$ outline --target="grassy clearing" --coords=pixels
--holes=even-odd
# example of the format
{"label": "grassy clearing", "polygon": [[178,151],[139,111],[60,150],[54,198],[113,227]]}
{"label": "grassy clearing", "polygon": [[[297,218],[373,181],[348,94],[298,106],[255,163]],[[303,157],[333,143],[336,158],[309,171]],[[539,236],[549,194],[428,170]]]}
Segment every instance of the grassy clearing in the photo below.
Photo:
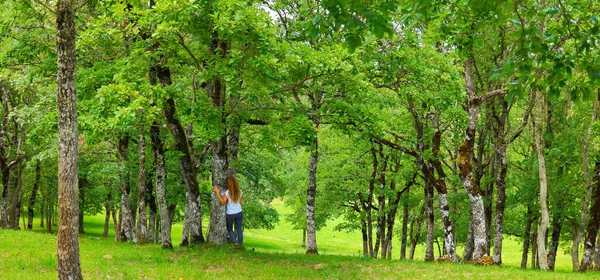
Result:
{"label": "grassy clearing", "polygon": [[[198,246],[190,248],[177,247],[173,250],[163,250],[156,244],[137,245],[129,243],[115,243],[113,233],[107,238],[102,237],[103,216],[85,217],[86,234],[80,237],[80,249],[83,274],[86,279],[241,279],[249,278],[270,279],[427,279],[473,278],[478,279],[600,279],[600,272],[590,272],[583,274],[570,272],[569,258],[565,255],[559,256],[561,266],[559,271],[549,273],[519,269],[520,257],[520,243],[509,239],[505,243],[505,267],[476,267],[469,265],[460,265],[401,260],[386,261],[360,257],[361,239],[358,233],[331,232],[336,220],[317,234],[320,256],[306,256],[301,245],[302,232],[292,229],[290,224],[282,220],[274,231],[246,230],[245,235],[246,250],[221,247]],[[56,235],[44,233],[42,228],[35,228],[34,232],[0,230],[0,279],[56,279]],[[181,237],[181,224],[173,227],[173,243],[177,245]],[[274,203],[284,216],[287,210],[280,202]],[[420,250],[415,258],[420,261],[424,253]],[[398,256],[397,246],[394,250],[394,257]]]}
{"label": "grassy clearing", "polygon": [[[221,247],[212,247],[200,246],[189,248],[176,248],[172,250],[162,250],[156,245],[138,245],[123,243],[115,243],[112,239],[86,235],[80,239],[81,258],[83,274],[86,279],[242,279],[250,278],[271,279],[426,279],[472,278],[477,279],[592,279],[600,277],[598,273],[583,274],[564,272],[545,273],[538,271],[522,270],[510,267],[479,267],[441,263],[426,263],[418,261],[387,261],[356,257],[328,255],[308,256],[301,254],[284,254],[257,252]],[[55,279],[56,257],[56,239],[54,235],[33,232],[0,230],[0,279]]]}

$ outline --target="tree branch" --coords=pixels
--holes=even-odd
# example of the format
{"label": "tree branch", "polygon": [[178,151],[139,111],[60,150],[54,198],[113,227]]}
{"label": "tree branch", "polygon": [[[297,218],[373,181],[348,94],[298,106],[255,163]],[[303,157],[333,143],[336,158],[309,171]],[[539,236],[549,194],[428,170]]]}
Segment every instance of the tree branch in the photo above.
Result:
{"label": "tree branch", "polygon": [[503,95],[508,93],[508,88],[503,88],[495,90],[486,93],[480,97],[479,98],[482,102],[497,96]]}

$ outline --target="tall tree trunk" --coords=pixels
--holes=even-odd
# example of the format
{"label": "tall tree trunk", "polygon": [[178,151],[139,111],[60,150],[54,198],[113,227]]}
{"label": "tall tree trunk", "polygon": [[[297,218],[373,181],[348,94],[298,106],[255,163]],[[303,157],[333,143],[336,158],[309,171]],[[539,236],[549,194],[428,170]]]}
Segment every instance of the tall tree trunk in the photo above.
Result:
{"label": "tall tree trunk", "polygon": [[433,175],[434,169],[438,175],[434,185],[438,192],[440,212],[444,234],[444,241],[445,253],[456,263],[460,262],[456,254],[456,249],[454,231],[450,217],[450,208],[447,197],[446,175],[441,162],[439,158],[439,154],[441,143],[442,130],[440,129],[439,120],[438,122],[439,111],[436,111],[432,118],[434,127],[434,134],[432,144],[432,153],[434,158],[430,160],[429,169]]}
{"label": "tall tree trunk", "polygon": [[35,173],[35,178],[32,191],[30,196],[28,208],[28,220],[27,229],[32,231],[33,225],[34,211],[34,207],[38,190],[39,189],[40,179],[40,164],[39,160],[36,164]]}
{"label": "tall tree trunk", "polygon": [[595,251],[596,240],[598,232],[600,225],[600,163],[598,160],[595,164],[595,178],[596,185],[593,197],[593,202],[592,207],[590,213],[590,219],[587,226],[587,232],[586,237],[584,243],[584,251],[579,271],[585,271],[588,269],[592,268],[592,264],[594,256]]}
{"label": "tall tree trunk", "polygon": [[[563,220],[564,220],[560,214],[553,218],[552,228],[553,228],[551,237],[551,241],[549,250],[548,259],[548,264],[550,271],[554,271],[557,252],[559,245],[559,240],[562,227]],[[559,205],[564,205],[561,203],[559,203]]]}
{"label": "tall tree trunk", "polygon": [[109,232],[110,217],[111,215],[112,208],[109,203],[106,203],[105,206],[105,216],[103,232],[103,237],[107,237]]}
{"label": "tall tree trunk", "polygon": [[542,124],[545,108],[545,102],[543,93],[540,92],[536,93],[536,112],[535,119],[534,134],[538,158],[538,165],[540,188],[540,196],[541,220],[537,238],[538,256],[541,270],[548,270],[548,263],[545,243],[549,220],[548,210],[546,201],[547,199],[547,183],[545,161],[544,150],[545,146],[543,136],[543,130],[542,132],[543,122]]}
{"label": "tall tree trunk", "polygon": [[[180,246],[187,246],[193,244],[201,243],[205,241],[202,232],[202,213],[199,188],[196,176],[196,172],[189,149],[189,146],[185,131],[179,120],[175,117],[176,111],[173,97],[166,100],[163,110],[177,149],[181,154],[179,159],[181,171],[183,177],[186,185],[186,202],[184,218],[184,229]],[[169,77],[160,77],[161,81],[168,79],[170,85],[170,73],[168,68],[164,71],[158,71],[159,75],[164,72]]]}
{"label": "tall tree trunk", "polygon": [[486,182],[487,188],[484,188],[483,194],[484,200],[484,207],[485,221],[486,235],[485,233],[486,241],[486,248],[484,255],[490,255],[491,247],[491,231],[492,225],[493,203],[493,195],[494,183],[490,181]]}
{"label": "tall tree trunk", "polygon": [[597,96],[593,106],[593,110],[589,126],[588,126],[584,140],[582,144],[583,148],[582,154],[583,160],[582,159],[583,171],[586,187],[586,195],[583,201],[581,213],[578,225],[571,249],[571,255],[573,268],[574,272],[579,270],[579,247],[585,232],[585,226],[588,212],[593,190],[593,185],[589,170],[589,148],[592,132],[592,128],[598,116],[599,110],[600,94],[600,90],[598,90]]}
{"label": "tall tree trunk", "polygon": [[415,249],[421,234],[422,223],[424,218],[425,210],[425,204],[423,204],[419,215],[416,222],[417,223],[415,232],[414,236],[413,233],[414,219],[411,223],[410,230],[410,237],[411,241],[408,259],[413,261],[414,257]]}
{"label": "tall tree trunk", "polygon": [[8,212],[9,192],[10,170],[14,165],[19,163],[21,158],[20,151],[20,146],[18,149],[16,158],[10,162],[9,161],[6,149],[7,145],[6,137],[7,131],[9,114],[10,114],[8,103],[9,103],[9,99],[7,91],[4,87],[4,83],[0,83],[0,91],[1,89],[0,99],[2,104],[3,114],[0,130],[0,170],[2,185],[2,190],[0,210],[0,228],[6,228],[9,226],[8,221]]}
{"label": "tall tree trunk", "polygon": [[[306,210],[307,220],[307,238],[308,238],[306,254],[318,254],[316,238],[315,211],[314,207],[315,207],[316,192],[317,182],[317,169],[319,153],[318,152],[318,136],[315,136],[314,142],[311,153],[310,159],[309,180],[309,184],[307,190],[307,206]],[[318,132],[319,125],[317,121],[315,122],[315,126]]]}
{"label": "tall tree trunk", "polygon": [[[396,195],[394,199],[390,201],[389,206],[390,209],[387,215],[387,229],[385,238],[383,244],[385,245],[383,246],[385,253],[382,254],[382,258],[392,259],[392,247],[393,231],[395,223],[397,212],[398,206],[401,199],[402,194],[407,191],[413,183],[416,176],[416,172],[414,177],[408,182],[406,187],[401,190],[396,190],[396,180],[393,178],[390,184],[390,188],[392,191],[396,191]],[[399,163],[397,163],[394,173],[397,173],[399,169]]]}
{"label": "tall tree trunk", "polygon": [[479,113],[479,106],[482,100],[477,97],[473,80],[473,56],[470,56],[465,63],[465,78],[467,93],[469,97],[468,106],[469,119],[465,135],[465,140],[459,149],[458,164],[463,187],[468,194],[471,206],[471,220],[473,228],[474,252],[473,259],[479,259],[485,254],[487,246],[486,241],[485,215],[483,201],[480,188],[475,182],[473,175],[472,155],[474,146],[475,134]]}
{"label": "tall tree trunk", "polygon": [[494,177],[496,182],[497,192],[494,230],[494,243],[493,260],[496,265],[501,265],[502,263],[503,222],[504,218],[506,195],[506,181],[507,167],[506,152],[508,143],[505,141],[506,122],[509,112],[508,102],[504,99],[499,100],[501,114],[494,114],[494,118],[496,122],[495,129],[495,137],[493,161],[493,168]]}
{"label": "tall tree trunk", "polygon": [[150,129],[152,145],[152,150],[154,158],[156,190],[157,201],[160,217],[160,239],[162,248],[167,249],[172,249],[171,234],[171,226],[167,204],[165,184],[166,179],[166,175],[164,153],[163,143],[160,137],[160,125],[154,121]]}
{"label": "tall tree trunk", "polygon": [[366,220],[362,218],[361,219],[361,229],[363,245],[363,257],[365,257],[369,256],[368,236],[367,231],[367,227]]}
{"label": "tall tree trunk", "polygon": [[410,189],[409,187],[406,192],[406,199],[404,199],[403,206],[403,216],[402,225],[401,242],[400,255],[400,259],[405,259],[406,257],[407,235],[407,231],[409,216],[409,207],[408,200]]}
{"label": "tall tree trunk", "polygon": [[139,137],[138,146],[139,144],[139,169],[138,192],[138,200],[139,200],[137,228],[138,242],[142,244],[147,242],[147,226],[146,203],[147,200],[146,195],[146,170],[145,166],[146,158],[146,146],[145,137],[142,132]]}
{"label": "tall tree trunk", "polygon": [[[210,145],[212,152],[212,163],[211,167],[212,177],[212,185],[218,187],[222,191],[227,190],[226,181],[227,177],[236,173],[236,167],[229,164],[236,162],[237,156],[240,127],[239,123],[231,123],[231,119],[228,120],[228,115],[225,111],[227,100],[226,84],[221,75],[217,74],[213,79],[207,82],[206,90],[211,103],[212,107],[221,113],[220,123],[222,130],[219,139],[211,140]],[[214,191],[211,197],[211,211],[208,234],[208,241],[213,244],[220,245],[225,244],[228,238],[228,234],[226,230],[226,213],[225,206],[221,205]],[[216,31],[212,35],[209,52],[216,57],[223,58],[227,56],[229,49],[229,42],[220,39]],[[231,93],[230,98],[235,99],[236,95]],[[238,102],[234,100],[233,104]]]}
{"label": "tall tree trunk", "polygon": [[539,230],[538,221],[539,217],[534,217],[533,221],[532,222],[533,229],[534,231],[531,236],[531,246],[532,250],[531,261],[531,268],[534,269],[538,269],[539,267],[539,260],[537,252],[538,247],[537,244],[538,228]]}
{"label": "tall tree trunk", "polygon": [[116,241],[129,241],[138,242],[134,235],[134,222],[130,202],[129,172],[127,167],[128,159],[128,154],[129,136],[126,136],[119,139],[118,146],[118,153],[119,157],[118,161],[119,177],[119,190],[121,194],[119,218],[118,234],[115,234]]}
{"label": "tall tree trunk", "polygon": [[22,175],[24,166],[22,161],[18,163],[17,172],[15,182],[16,186],[12,194],[12,197],[9,206],[8,210],[9,224],[9,228],[16,230],[20,229],[19,226],[19,213],[20,213],[19,209],[20,201],[22,186]]}
{"label": "tall tree trunk", "polygon": [[[148,225],[145,240],[151,242],[157,242],[157,239],[155,237],[155,230],[157,223],[157,211],[156,198],[153,192],[153,183],[151,179],[147,180],[146,181],[146,196],[145,194],[146,199],[146,203],[149,207],[150,210],[149,213]],[[152,173],[147,177],[151,178],[154,174]]]}
{"label": "tall tree trunk", "polygon": [[470,214],[468,231],[466,240],[465,244],[465,248],[463,252],[463,262],[468,263],[466,262],[470,262],[473,258],[474,249],[473,228],[473,224],[472,220],[474,219],[472,217],[473,215],[471,210]]}
{"label": "tall tree trunk", "polygon": [[533,220],[532,216],[531,218],[532,213],[531,209],[528,204],[527,209],[527,220],[525,230],[523,236],[524,240],[523,243],[523,247],[521,263],[521,267],[522,269],[526,269],[527,265],[528,257],[529,246],[531,238],[531,228]]}
{"label": "tall tree trunk", "polygon": [[373,163],[372,172],[369,184],[369,193],[366,202],[362,199],[361,200],[363,209],[366,213],[367,225],[367,239],[369,252],[369,256],[376,257],[374,253],[373,242],[373,221],[372,217],[373,201],[374,191],[377,173],[378,167],[378,160],[376,151],[373,145],[370,150],[372,155]]}
{"label": "tall tree trunk", "polygon": [[59,216],[57,255],[58,263],[57,273],[59,279],[82,279],[79,254],[78,229],[78,215],[79,211],[78,196],[78,131],[75,76],[76,68],[76,55],[75,42],[76,38],[75,19],[75,10],[72,0],[58,0],[56,7],[57,37],[56,35],[58,64],[57,75],[58,141],[58,194]]}
{"label": "tall tree trunk", "polygon": [[424,191],[425,213],[427,225],[426,246],[426,250],[424,259],[427,263],[427,261],[434,261],[433,237],[434,225],[433,197],[433,188],[432,183],[428,180],[426,180]]}
{"label": "tall tree trunk", "polygon": [[385,212],[386,204],[385,198],[384,191],[386,184],[386,179],[385,175],[387,167],[388,157],[383,155],[383,149],[382,145],[379,145],[379,155],[382,161],[382,165],[379,170],[379,177],[378,181],[379,185],[378,204],[377,229],[375,246],[374,251],[375,258],[377,257],[380,246],[382,251],[381,254],[381,258],[384,259],[386,254],[384,243],[386,223],[386,216]]}

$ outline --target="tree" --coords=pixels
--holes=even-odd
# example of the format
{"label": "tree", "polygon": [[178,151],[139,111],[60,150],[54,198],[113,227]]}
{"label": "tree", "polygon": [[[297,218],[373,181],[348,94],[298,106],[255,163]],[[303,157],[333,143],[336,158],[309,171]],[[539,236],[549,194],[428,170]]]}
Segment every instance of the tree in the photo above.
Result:
{"label": "tree", "polygon": [[75,8],[72,0],[59,0],[56,5],[57,27],[57,33],[56,38],[58,63],[57,86],[58,123],[59,135],[58,143],[59,147],[58,152],[58,181],[59,189],[58,194],[59,216],[58,244],[57,248],[58,268],[58,279],[82,279],[79,255],[78,228],[78,215],[79,211],[78,194],[78,134],[75,77],[76,67],[76,55],[75,42],[76,38],[75,19]]}

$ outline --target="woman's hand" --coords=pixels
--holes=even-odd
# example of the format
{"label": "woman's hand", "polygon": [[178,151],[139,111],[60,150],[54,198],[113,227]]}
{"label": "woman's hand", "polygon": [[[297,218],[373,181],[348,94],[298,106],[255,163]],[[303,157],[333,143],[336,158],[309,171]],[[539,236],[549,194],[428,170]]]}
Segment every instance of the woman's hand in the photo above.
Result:
{"label": "woman's hand", "polygon": [[220,190],[217,186],[213,186],[213,190],[218,194],[220,195]]}

